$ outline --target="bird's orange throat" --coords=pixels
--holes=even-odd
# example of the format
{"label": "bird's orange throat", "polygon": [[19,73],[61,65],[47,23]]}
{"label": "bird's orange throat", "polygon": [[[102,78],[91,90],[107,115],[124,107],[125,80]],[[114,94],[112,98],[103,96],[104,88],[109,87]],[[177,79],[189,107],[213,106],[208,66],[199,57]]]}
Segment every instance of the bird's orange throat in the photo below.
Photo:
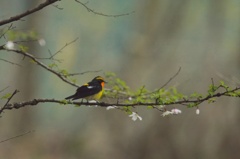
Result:
{"label": "bird's orange throat", "polygon": [[101,85],[103,89],[105,83],[103,82],[101,82]]}

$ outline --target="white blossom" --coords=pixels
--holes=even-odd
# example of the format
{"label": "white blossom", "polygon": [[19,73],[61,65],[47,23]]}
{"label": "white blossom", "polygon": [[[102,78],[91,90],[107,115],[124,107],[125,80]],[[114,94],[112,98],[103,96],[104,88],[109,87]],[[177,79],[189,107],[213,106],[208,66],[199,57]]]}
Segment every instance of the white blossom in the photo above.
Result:
{"label": "white blossom", "polygon": [[130,102],[132,99],[131,95],[128,99]]}
{"label": "white blossom", "polygon": [[38,40],[39,45],[41,46],[45,46],[46,45],[46,41],[42,38]]}
{"label": "white blossom", "polygon": [[174,114],[170,111],[166,111],[162,113],[162,114],[163,117]]}
{"label": "white blossom", "polygon": [[166,105],[160,105],[159,108],[162,109],[166,107]]}
{"label": "white blossom", "polygon": [[6,48],[10,50],[14,49],[14,43],[12,41],[8,41],[5,45]]}
{"label": "white blossom", "polygon": [[[88,103],[98,103],[98,101],[94,100],[89,100]],[[98,107],[98,105],[91,105],[88,107]]]}
{"label": "white blossom", "polygon": [[117,108],[117,106],[108,106],[106,109],[108,110]]}
{"label": "white blossom", "polygon": [[138,118],[141,122],[142,118],[142,117],[137,114],[136,112],[132,112],[132,114],[128,116],[131,117],[133,121],[136,121]]}
{"label": "white blossom", "polygon": [[200,114],[200,110],[198,109],[196,109],[196,114],[199,115]]}
{"label": "white blossom", "polygon": [[177,114],[175,115],[180,114],[183,112],[180,110],[175,108],[171,110],[172,114]]}
{"label": "white blossom", "polygon": [[170,111],[168,111],[168,110],[162,113],[163,118],[164,117],[170,115],[175,115],[180,114],[183,112],[180,110],[175,108]]}
{"label": "white blossom", "polygon": [[89,100],[88,103],[97,103],[97,101],[95,100]]}

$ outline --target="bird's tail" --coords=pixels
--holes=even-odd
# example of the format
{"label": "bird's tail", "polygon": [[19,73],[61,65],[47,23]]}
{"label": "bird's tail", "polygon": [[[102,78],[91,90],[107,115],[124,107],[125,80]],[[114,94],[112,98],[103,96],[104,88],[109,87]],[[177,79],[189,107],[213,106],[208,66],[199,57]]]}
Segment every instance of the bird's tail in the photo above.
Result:
{"label": "bird's tail", "polygon": [[66,100],[71,99],[75,97],[75,95],[71,95],[71,96],[65,98]]}

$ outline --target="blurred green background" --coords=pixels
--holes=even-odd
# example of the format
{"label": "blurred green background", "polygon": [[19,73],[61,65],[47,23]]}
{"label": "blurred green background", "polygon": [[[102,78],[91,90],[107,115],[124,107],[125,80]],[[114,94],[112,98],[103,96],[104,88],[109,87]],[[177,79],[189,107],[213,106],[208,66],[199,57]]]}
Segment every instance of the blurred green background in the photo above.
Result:
{"label": "blurred green background", "polygon": [[[239,85],[240,17],[240,1],[234,0],[131,0],[104,0],[100,1],[94,0],[88,1],[87,5],[96,11],[107,14],[120,14],[135,11],[134,14],[115,18],[100,16],[89,12],[82,6],[74,1],[62,1],[55,4],[64,9],[60,10],[52,5],[17,22],[13,23],[19,31],[33,30],[46,41],[46,46],[41,47],[36,43],[29,43],[30,51],[40,58],[49,56],[48,49],[53,53],[76,38],[80,38],[75,43],[70,45],[55,57],[64,61],[58,67],[73,73],[94,70],[102,70],[101,72],[85,74],[77,77],[77,83],[80,85],[105,72],[114,72],[134,90],[143,85],[152,90],[161,87],[181,67],[181,72],[169,86],[176,86],[182,93],[189,94],[195,92],[205,93],[213,77],[215,82],[223,80],[233,87]],[[119,159],[127,158],[136,159],[176,159],[209,158],[213,159],[238,158],[240,154],[240,129],[239,124],[240,116],[239,99],[229,98],[222,98],[213,104],[204,103],[200,105],[200,114],[196,116],[195,109],[187,109],[182,106],[175,106],[183,111],[181,115],[163,118],[160,112],[143,108],[137,110],[143,121],[133,122],[125,113],[115,110],[108,111],[104,108],[77,107],[45,103],[34,107],[27,107],[17,110],[5,111],[0,120],[0,141],[34,129],[33,133],[0,144],[0,158],[13,159],[19,158],[30,159],[74,159],[78,158],[91,159],[106,159],[110,158]],[[0,61],[0,89],[10,86],[5,92],[12,92],[16,89],[22,91],[14,97],[14,101],[25,101],[35,98],[49,98],[62,99],[75,92],[75,88],[65,83],[52,74],[13,53],[0,51],[0,57],[21,64],[22,68]],[[39,4],[42,1],[20,0],[0,0],[0,20],[5,19],[22,12]],[[1,39],[1,45],[7,42]],[[0,101],[2,105],[6,101]]]}

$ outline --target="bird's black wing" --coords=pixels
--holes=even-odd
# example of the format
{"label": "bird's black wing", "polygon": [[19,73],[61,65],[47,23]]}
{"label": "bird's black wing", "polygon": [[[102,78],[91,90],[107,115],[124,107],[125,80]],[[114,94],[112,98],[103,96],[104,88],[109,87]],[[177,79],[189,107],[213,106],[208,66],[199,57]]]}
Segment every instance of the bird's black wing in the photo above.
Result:
{"label": "bird's black wing", "polygon": [[71,99],[75,100],[76,99],[83,98],[94,95],[95,94],[96,94],[102,90],[102,88],[100,84],[98,83],[92,82],[90,82],[78,88],[75,94],[64,99]]}

